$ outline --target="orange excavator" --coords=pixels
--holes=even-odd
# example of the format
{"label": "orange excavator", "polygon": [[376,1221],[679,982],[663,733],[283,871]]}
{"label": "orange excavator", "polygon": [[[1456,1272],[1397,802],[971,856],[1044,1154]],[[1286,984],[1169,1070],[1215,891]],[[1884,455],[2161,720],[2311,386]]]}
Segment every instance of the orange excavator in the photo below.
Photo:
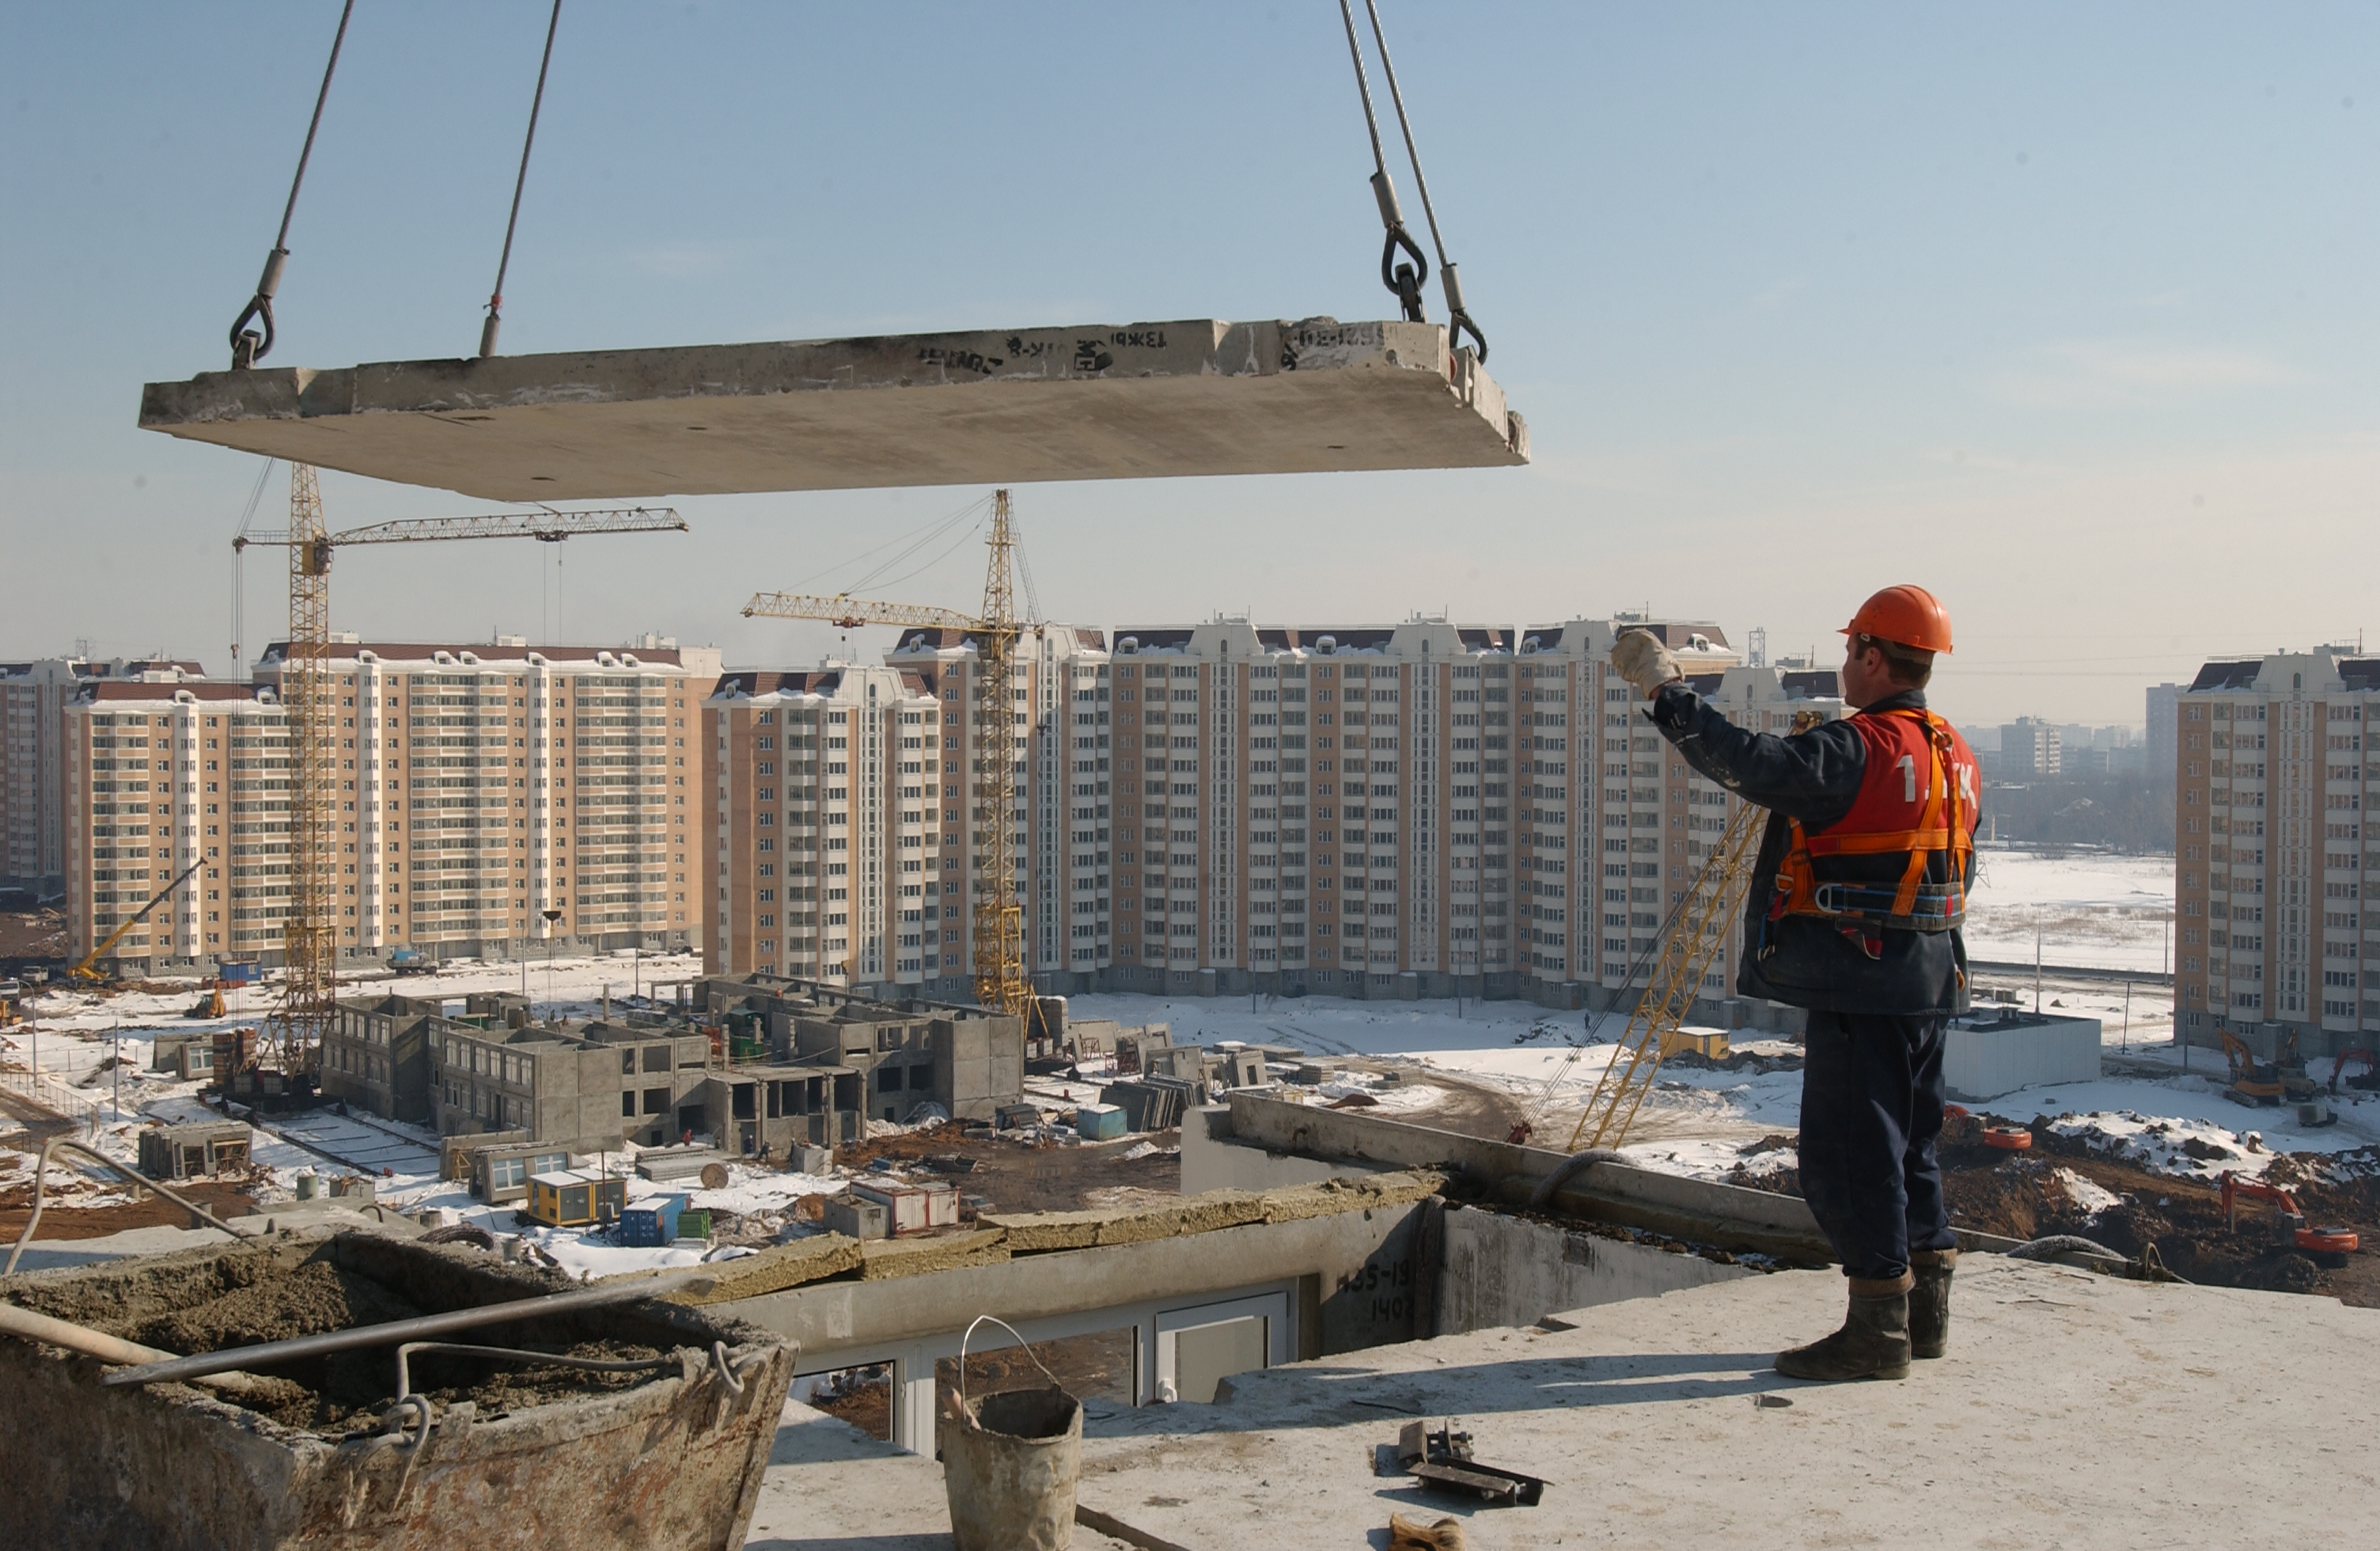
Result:
{"label": "orange excavator", "polygon": [[[2338,1057],[2334,1064],[2328,1084],[2329,1092],[2335,1096],[2339,1094],[2343,1083],[2346,1087],[2366,1091],[2380,1090],[2380,1056],[2369,1048],[2349,1049]],[[2359,1062],[2364,1067],[2362,1072],[2355,1076],[2347,1076],[2350,1065]]]}
{"label": "orange excavator", "polygon": [[2304,1060],[2299,1055],[2294,1032],[2283,1035],[2273,1061],[2259,1061],[2248,1045],[2228,1028],[2219,1026],[2217,1031],[2230,1069],[2230,1081],[2224,1093],[2237,1102],[2252,1106],[2275,1106],[2312,1099],[2319,1089],[2306,1075]]}
{"label": "orange excavator", "polygon": [[2325,1267],[2336,1269],[2345,1266],[2348,1256],[2360,1248],[2360,1235],[2347,1226],[2309,1226],[2292,1194],[2285,1188],[2239,1177],[2228,1169],[2221,1177],[2221,1201],[2228,1230],[2237,1233],[2238,1204],[2242,1200],[2270,1203],[2276,1209],[2276,1219],[2282,1245],[2300,1251]]}

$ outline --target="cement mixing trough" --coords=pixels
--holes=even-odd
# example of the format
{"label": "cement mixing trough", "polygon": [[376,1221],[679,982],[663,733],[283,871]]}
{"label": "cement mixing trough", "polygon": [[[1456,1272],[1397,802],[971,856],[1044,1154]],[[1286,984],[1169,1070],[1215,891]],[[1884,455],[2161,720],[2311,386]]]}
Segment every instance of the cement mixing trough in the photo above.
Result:
{"label": "cement mixing trough", "polygon": [[1481,365],[1434,323],[1315,320],[1230,323],[1214,320],[370,364],[331,371],[285,368],[218,372],[145,387],[139,421],[145,430],[382,479],[513,502],[949,484],[1519,466],[1528,461],[1526,427]]}
{"label": "cement mixing trough", "polygon": [[[429,1402],[426,1436],[417,1408],[398,1410],[394,1346],[257,1369],[267,1392],[233,1398],[173,1383],[103,1388],[99,1363],[50,1347],[0,1339],[0,1445],[12,1465],[0,1483],[0,1514],[25,1543],[52,1546],[430,1548],[433,1546],[713,1547],[741,1544],[793,1371],[795,1348],[771,1334],[710,1313],[649,1299],[486,1327],[470,1340],[589,1358],[659,1363],[638,1372],[598,1372],[422,1351],[410,1358],[410,1390]],[[177,1352],[192,1353],[569,1290],[566,1278],[503,1264],[482,1250],[419,1244],[374,1232],[293,1235],[0,1281],[8,1303]]]}

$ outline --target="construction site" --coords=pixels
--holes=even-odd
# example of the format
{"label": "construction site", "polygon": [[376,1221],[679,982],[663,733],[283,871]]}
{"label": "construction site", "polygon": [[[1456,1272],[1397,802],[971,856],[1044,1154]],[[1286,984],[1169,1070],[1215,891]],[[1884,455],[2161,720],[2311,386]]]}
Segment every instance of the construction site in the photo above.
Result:
{"label": "construction site", "polygon": [[[231,680],[164,657],[27,662],[3,787],[44,793],[0,927],[0,1539],[39,1547],[1132,1551],[1483,1551],[1588,1545],[2302,1545],[2380,1516],[2380,1390],[2354,1356],[2380,1335],[2380,1012],[2359,969],[2306,970],[2362,942],[2364,733],[2380,670],[2357,644],[2214,665],[2177,698],[2178,842],[2149,904],[2060,895],[2056,856],[1978,839],[1973,753],[1917,696],[1897,844],[1843,843],[1870,878],[1692,751],[1721,732],[1779,748],[1876,706],[1856,665],[1950,643],[1852,620],[1844,670],[1736,643],[1712,620],[1616,611],[1505,627],[1415,612],[1396,625],[1060,625],[1044,612],[1023,530],[1051,486],[1301,476],[1315,485],[1529,471],[1535,454],[1441,232],[1408,104],[1455,100],[1429,42],[1409,101],[1377,0],[1327,17],[1374,162],[1354,245],[1378,313],[980,326],[733,343],[501,352],[505,291],[565,8],[552,0],[476,355],[338,363],[275,317],[296,217],[358,7],[344,0],[262,274],[228,330],[229,365],[139,384],[142,442],[255,469],[232,554],[274,551],[274,639]],[[659,574],[695,525],[668,501],[829,497],[965,486],[973,504],[905,533],[856,528],[863,581],[836,590],[762,568],[707,578],[716,616],[842,633],[817,666],[745,662],[654,633],[609,648],[347,631],[347,578],[398,544],[619,539]],[[1947,967],[1912,1122],[1949,1225],[1929,1248],[1908,1182],[1894,1278],[1859,1268],[1823,1113],[1836,1003],[1788,993],[1776,943],[1789,914],[1881,965],[1916,939]],[[1791,1377],[1848,1283],[1852,1304],[1900,1298],[1899,1363]],[[516,510],[335,522],[339,489],[421,491]],[[2273,722],[2272,1000],[2265,1001],[2265,764],[2192,764],[2192,748],[2263,749]],[[2292,847],[2327,822],[2324,927]],[[1923,1264],[1956,1323],[1912,1339]],[[931,603],[910,579],[964,550],[967,582]],[[1976,940],[2032,942],[2032,963],[1967,956]],[[1691,735],[1658,719],[1683,698],[1715,721]]]}

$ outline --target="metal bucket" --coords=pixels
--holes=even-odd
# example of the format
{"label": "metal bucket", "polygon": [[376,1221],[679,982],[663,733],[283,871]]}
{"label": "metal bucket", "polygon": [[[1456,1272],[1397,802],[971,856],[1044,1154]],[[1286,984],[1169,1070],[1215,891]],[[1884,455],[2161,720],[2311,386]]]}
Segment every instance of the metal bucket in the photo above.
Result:
{"label": "metal bucket", "polygon": [[[960,1412],[941,1426],[946,1490],[955,1551],[1065,1551],[1071,1545],[1081,1452],[1082,1406],[1054,1380],[1047,1387],[993,1394],[969,1403],[965,1395],[966,1344],[963,1338],[959,1369]],[[1005,1324],[984,1315],[969,1326],[968,1338],[980,1323]]]}

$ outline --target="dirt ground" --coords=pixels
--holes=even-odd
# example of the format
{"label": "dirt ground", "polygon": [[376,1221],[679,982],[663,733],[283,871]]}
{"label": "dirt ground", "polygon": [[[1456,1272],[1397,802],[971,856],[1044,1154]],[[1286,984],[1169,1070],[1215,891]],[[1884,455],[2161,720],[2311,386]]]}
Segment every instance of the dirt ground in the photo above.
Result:
{"label": "dirt ground", "polygon": [[[1939,1154],[1951,1220],[1959,1227],[2021,1239],[2075,1233],[2131,1257],[2152,1242],[2168,1269],[2192,1283],[2317,1294],[2354,1306],[2380,1308],[2380,1169],[2345,1186],[2312,1182],[2315,1155],[2287,1155],[2271,1162],[2265,1179],[2292,1191],[2310,1226],[2345,1225],[2358,1232],[2362,1246],[2339,1266],[2323,1266],[2285,1240],[2269,1206],[2242,1202],[2236,1228],[2225,1225],[2218,1187],[2148,1171],[2092,1151],[2086,1143],[2039,1126],[2029,1149],[2012,1153],[1973,1144],[1944,1146]],[[1760,1153],[1792,1145],[1791,1136],[1769,1137],[1740,1164],[1731,1181],[1799,1194],[1798,1174],[1790,1168],[1763,1168]],[[2121,1199],[2094,1217],[2072,1200],[2057,1175],[2066,1169]],[[2379,1162],[2366,1150],[2341,1156],[2349,1164]],[[1982,1117],[1992,1124],[2022,1124],[1995,1117]]]}
{"label": "dirt ground", "polygon": [[63,915],[56,909],[0,912],[0,959],[62,958],[67,951],[67,936]]}
{"label": "dirt ground", "polygon": [[[94,1238],[135,1228],[156,1226],[187,1227],[190,1218],[179,1206],[141,1189],[134,1200],[110,1206],[82,1207],[58,1205],[55,1198],[43,1213],[36,1242]],[[251,1184],[244,1179],[195,1180],[174,1187],[220,1215],[245,1210]],[[23,1230],[34,1202],[30,1180],[0,1191],[0,1243],[13,1243]],[[50,1134],[75,1129],[62,1122],[47,1121],[0,1133],[0,1149],[34,1156]]]}

